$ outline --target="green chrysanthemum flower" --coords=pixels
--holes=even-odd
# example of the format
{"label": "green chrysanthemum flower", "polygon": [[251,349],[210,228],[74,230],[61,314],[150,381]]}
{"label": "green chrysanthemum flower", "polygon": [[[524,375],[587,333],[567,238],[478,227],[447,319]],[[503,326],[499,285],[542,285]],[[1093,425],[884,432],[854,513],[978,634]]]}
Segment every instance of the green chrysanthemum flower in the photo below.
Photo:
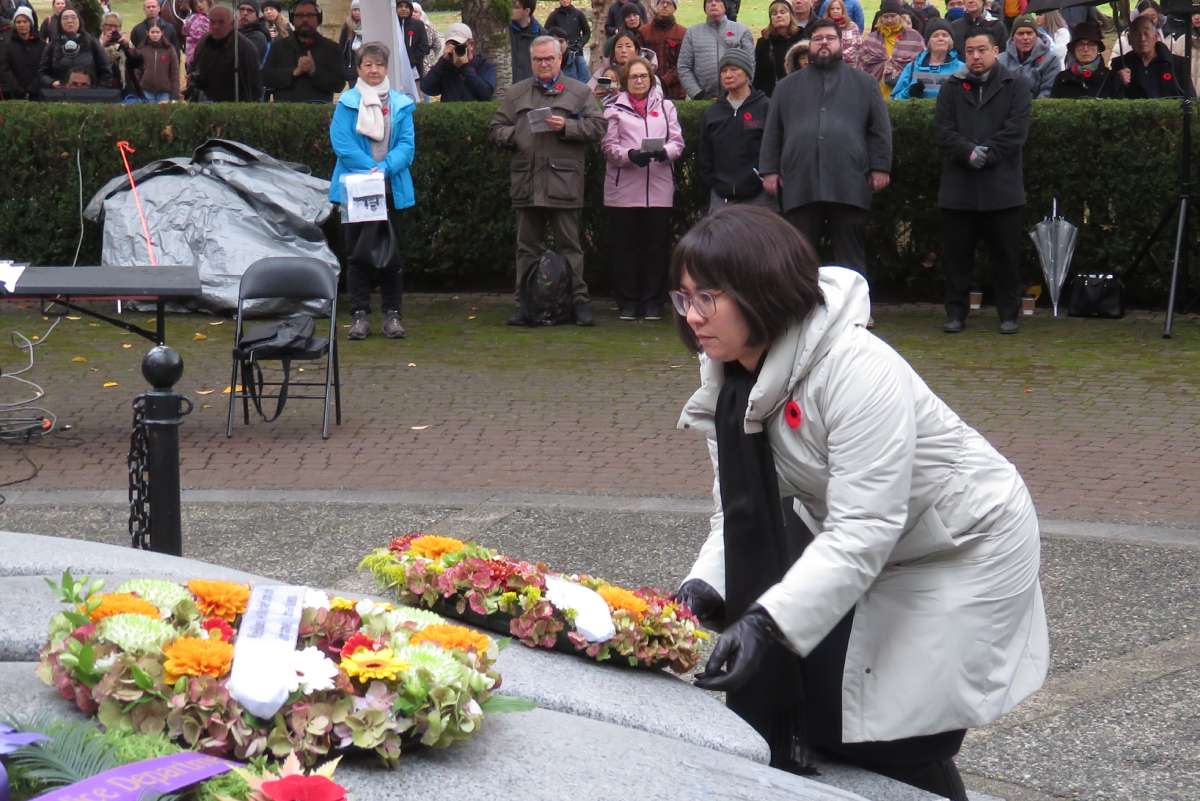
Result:
{"label": "green chrysanthemum flower", "polygon": [[151,655],[160,653],[165,644],[176,638],[178,634],[174,627],[166,622],[135,614],[119,614],[102,619],[98,625],[96,634],[99,639],[117,646],[127,653]]}
{"label": "green chrysanthemum flower", "polygon": [[457,660],[447,651],[435,645],[422,644],[413,646],[406,646],[395,651],[396,658],[407,663],[412,671],[422,667],[428,671],[435,685],[440,686],[454,685],[462,680],[468,668]]}
{"label": "green chrysanthemum flower", "polygon": [[163,615],[171,615],[176,605],[182,601],[189,601],[193,598],[186,587],[177,583],[164,580],[152,579],[132,579],[121,584],[117,591],[122,592],[134,593],[157,606]]}

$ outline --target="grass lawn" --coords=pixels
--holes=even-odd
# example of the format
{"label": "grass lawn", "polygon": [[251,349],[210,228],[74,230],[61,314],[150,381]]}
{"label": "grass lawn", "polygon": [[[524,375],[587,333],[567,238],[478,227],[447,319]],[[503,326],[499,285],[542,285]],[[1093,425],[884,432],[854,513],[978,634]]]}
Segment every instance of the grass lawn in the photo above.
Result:
{"label": "grass lawn", "polygon": [[[1173,340],[1161,339],[1162,315],[1133,314],[1122,320],[1052,319],[1046,309],[1022,320],[1021,334],[1010,338],[997,335],[994,310],[987,308],[969,318],[967,332],[952,337],[941,333],[941,309],[930,305],[876,307],[877,332],[919,370],[1007,373],[1103,384],[1107,377],[1120,376],[1122,380],[1183,386],[1200,393],[1200,320],[1195,315],[1178,317]],[[395,366],[399,360],[427,367],[443,365],[491,370],[533,365],[558,371],[611,371],[615,377],[629,372],[694,369],[694,363],[677,338],[672,321],[621,323],[604,299],[596,302],[598,326],[587,331],[568,326],[534,330],[504,326],[512,307],[510,297],[497,295],[411,295],[407,296],[405,322],[411,337],[399,343],[376,335],[363,342],[343,343],[343,361],[354,366]],[[38,350],[37,371],[78,372],[81,391],[100,393],[103,382],[117,371],[140,383],[137,368],[148,343],[109,325],[83,318],[65,319]],[[170,315],[167,342],[181,352],[188,367],[185,382],[192,391],[201,375],[224,376],[233,334],[231,320],[202,315]],[[50,323],[34,310],[10,303],[0,305],[0,333],[16,330],[29,336],[42,334]],[[24,358],[5,335],[0,338],[0,362],[10,371]],[[138,313],[126,317],[143,324],[153,315]],[[347,313],[338,326],[343,338],[349,322]],[[0,386],[0,403],[12,389]]]}

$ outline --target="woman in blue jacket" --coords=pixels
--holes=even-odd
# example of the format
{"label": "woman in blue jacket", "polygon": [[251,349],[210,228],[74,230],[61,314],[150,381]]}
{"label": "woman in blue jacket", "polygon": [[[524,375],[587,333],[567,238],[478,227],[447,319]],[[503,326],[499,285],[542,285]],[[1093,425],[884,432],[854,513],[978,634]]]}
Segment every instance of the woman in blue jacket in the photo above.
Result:
{"label": "woman in blue jacket", "polygon": [[956,71],[965,67],[953,47],[953,39],[949,23],[941,19],[931,19],[925,24],[926,49],[904,67],[892,92],[892,99],[935,99],[943,83],[951,78]]}
{"label": "woman in blue jacket", "polygon": [[[415,200],[410,169],[415,153],[414,100],[389,88],[388,76],[389,51],[384,45],[373,42],[362,46],[357,54],[357,84],[339,97],[330,126],[330,139],[337,158],[329,193],[330,200],[343,206],[342,222],[347,255],[347,281],[352,317],[349,339],[364,339],[369,335],[370,290],[375,278],[379,280],[384,320],[381,333],[390,338],[402,338],[407,334],[401,323],[402,274],[403,260],[399,226],[399,211],[414,206]],[[388,212],[386,221],[349,223],[345,211],[346,191],[342,180],[348,175],[381,171],[385,177]]]}

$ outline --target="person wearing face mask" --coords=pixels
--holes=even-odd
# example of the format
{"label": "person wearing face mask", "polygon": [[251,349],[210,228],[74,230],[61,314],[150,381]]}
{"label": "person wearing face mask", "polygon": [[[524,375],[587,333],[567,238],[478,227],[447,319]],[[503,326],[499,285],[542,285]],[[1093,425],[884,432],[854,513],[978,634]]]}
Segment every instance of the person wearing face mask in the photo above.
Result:
{"label": "person wearing face mask", "polygon": [[39,68],[45,44],[37,34],[32,10],[24,6],[19,6],[14,13],[12,32],[0,46],[0,91],[4,99],[36,100],[40,93]]}
{"label": "person wearing face mask", "polygon": [[687,29],[677,23],[675,16],[677,8],[676,0],[660,0],[654,7],[654,18],[639,29],[644,47],[654,52],[657,62],[656,75],[665,98],[673,100],[686,99],[686,94],[679,79],[678,66],[680,51]]}
{"label": "person wearing face mask", "polygon": [[[964,52],[965,36],[984,30],[990,30],[1001,51],[1007,44],[1007,30],[1003,22],[985,8],[984,0],[961,0],[963,13],[952,21],[951,26],[955,49],[961,56]],[[950,16],[948,4],[948,20]],[[952,3],[960,0],[951,0]]]}
{"label": "person wearing face mask", "polygon": [[946,81],[965,66],[954,50],[949,24],[939,18],[929,21],[926,32],[926,50],[906,66],[896,84],[891,96],[892,100],[917,99],[935,99]]}
{"label": "person wearing face mask", "polygon": [[292,35],[276,39],[272,45],[262,72],[262,79],[267,92],[278,102],[296,102],[329,103],[346,84],[341,51],[336,43],[320,34],[318,30],[319,8],[314,0],[297,0],[291,11],[292,23],[294,27]]}
{"label": "person wearing face mask", "polygon": [[45,48],[39,68],[40,78],[43,88],[62,89],[71,70],[84,70],[90,73],[98,83],[107,85],[112,79],[111,64],[103,47],[96,38],[82,30],[78,13],[73,8],[65,8],[60,17],[60,31],[55,41]]}
{"label": "person wearing face mask", "polygon": [[874,29],[864,38],[858,61],[858,67],[877,80],[883,99],[890,99],[892,90],[905,67],[925,49],[924,38],[914,30],[903,27],[900,14],[902,8],[900,0],[884,0]]}
{"label": "person wearing face mask", "polygon": [[755,48],[754,79],[754,88],[759,90],[770,96],[777,82],[787,75],[785,58],[788,50],[803,37],[803,33],[797,25],[793,17],[790,0],[773,0],[768,9],[769,26],[763,29]]}
{"label": "person wearing face mask", "polygon": [[803,773],[795,752],[805,746],[834,761],[856,765],[955,801],[969,799],[954,759],[969,728],[990,724],[1041,688],[1049,667],[1049,637],[1039,577],[1041,538],[1035,505],[1017,469],[949,407],[891,347],[865,329],[872,305],[866,281],[854,271],[821,264],[806,239],[767,209],[735,205],[706,216],[685,235],[673,253],[670,282],[677,329],[688,351],[699,356],[699,387],[684,405],[676,427],[701,436],[713,468],[713,512],[696,561],[674,594],[704,622],[723,630],[695,685],[725,694],[725,704],[763,736],[777,769]]}
{"label": "person wearing face mask", "polygon": [[1124,97],[1124,88],[1120,80],[1104,63],[1102,56],[1105,47],[1100,25],[1090,22],[1083,22],[1073,29],[1069,46],[1068,67],[1058,74],[1052,87],[1050,97],[1056,99],[1120,99]]}
{"label": "person wearing face mask", "polygon": [[1015,73],[1020,74],[1029,86],[1034,99],[1048,97],[1059,71],[1057,61],[1052,51],[1052,41],[1040,34],[1035,16],[1025,15],[1015,19],[1006,49],[999,57],[1001,63]]}

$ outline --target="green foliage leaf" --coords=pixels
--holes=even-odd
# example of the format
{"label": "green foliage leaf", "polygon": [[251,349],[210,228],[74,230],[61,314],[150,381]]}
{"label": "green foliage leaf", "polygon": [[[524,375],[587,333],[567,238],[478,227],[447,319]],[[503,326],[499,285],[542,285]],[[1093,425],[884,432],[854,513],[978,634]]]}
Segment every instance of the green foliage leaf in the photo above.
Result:
{"label": "green foliage leaf", "polygon": [[498,695],[492,695],[480,704],[486,715],[508,713],[527,712],[537,708],[537,703],[530,699]]}

